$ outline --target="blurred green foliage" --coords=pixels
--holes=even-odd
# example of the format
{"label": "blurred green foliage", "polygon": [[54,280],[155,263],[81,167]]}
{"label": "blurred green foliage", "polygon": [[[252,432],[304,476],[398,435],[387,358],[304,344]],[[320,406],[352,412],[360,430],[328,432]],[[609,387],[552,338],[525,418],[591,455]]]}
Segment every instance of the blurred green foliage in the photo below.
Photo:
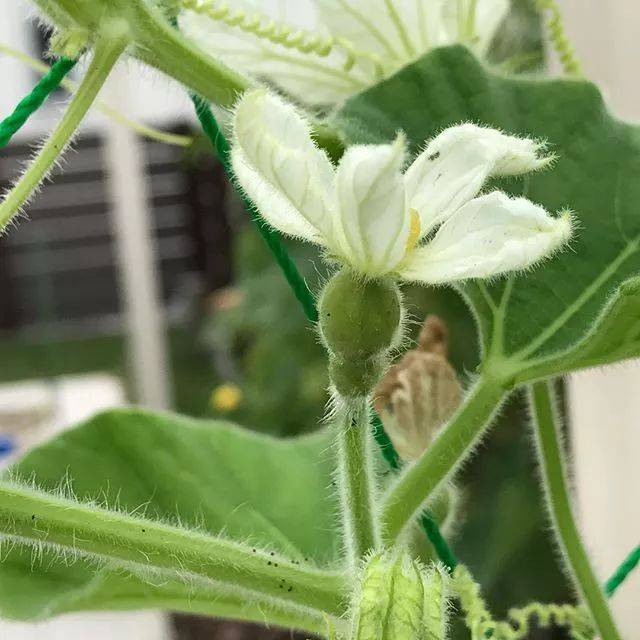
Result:
{"label": "blurred green foliage", "polygon": [[[111,373],[121,378],[126,384],[129,398],[136,399],[128,375],[125,339],[122,335],[92,336],[77,338],[51,338],[36,341],[18,337],[8,332],[0,335],[0,383],[20,380],[53,378],[57,376],[72,375],[101,371]],[[170,330],[168,334],[170,359],[174,385],[174,407],[178,412],[193,416],[201,416],[207,414],[210,389],[216,384],[215,374],[205,354],[193,339],[193,330],[189,327],[177,327]]]}

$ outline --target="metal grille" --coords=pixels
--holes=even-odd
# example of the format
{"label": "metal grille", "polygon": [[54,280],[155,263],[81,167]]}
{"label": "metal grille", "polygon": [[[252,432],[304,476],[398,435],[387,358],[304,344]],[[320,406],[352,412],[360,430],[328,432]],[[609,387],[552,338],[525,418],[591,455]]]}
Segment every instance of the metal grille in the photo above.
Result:
{"label": "metal grille", "polygon": [[[28,207],[29,223],[23,222],[0,241],[0,284],[4,293],[0,305],[0,326],[7,328],[83,321],[97,326],[120,313],[117,289],[115,259],[109,216],[109,202],[105,179],[101,138],[87,137],[78,140],[67,156],[63,166]],[[168,303],[177,294],[188,275],[198,268],[196,257],[200,240],[194,236],[192,179],[184,166],[181,149],[145,140],[144,148],[151,195],[152,219],[164,299]],[[32,152],[32,145],[12,145],[3,150],[0,159],[0,184],[6,188]]]}

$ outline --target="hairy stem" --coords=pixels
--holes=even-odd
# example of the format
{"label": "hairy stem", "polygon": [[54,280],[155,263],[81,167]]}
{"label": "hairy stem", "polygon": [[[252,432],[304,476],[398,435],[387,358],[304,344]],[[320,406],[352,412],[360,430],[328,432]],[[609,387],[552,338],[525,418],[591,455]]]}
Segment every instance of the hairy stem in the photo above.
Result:
{"label": "hairy stem", "polygon": [[[276,626],[321,636],[327,631],[327,614],[323,612],[281,603],[276,604],[272,601],[255,596],[247,597],[247,593],[219,586],[197,585],[163,577],[159,588],[153,595],[153,608],[186,613],[258,623],[262,625]],[[120,611],[142,610],[149,607],[149,596],[147,592],[141,593],[137,591],[111,594],[106,598],[100,591],[96,594],[89,590],[86,596],[74,599],[69,608],[56,608],[56,614],[60,613],[91,610]],[[335,627],[342,628],[346,623],[338,617],[328,616]]]}
{"label": "hairy stem", "polygon": [[90,66],[77,92],[68,106],[63,117],[27,170],[16,184],[8,193],[0,206],[0,232],[2,232],[49,172],[57,159],[63,152],[100,90],[114,65],[127,45],[127,33],[126,24],[119,20],[114,20],[109,22],[96,46]]}
{"label": "hairy stem", "polygon": [[[115,121],[130,128],[140,135],[167,144],[185,147],[191,146],[194,141],[192,137],[173,133],[147,125],[130,117],[118,110],[97,99],[94,106]],[[50,73],[52,67],[23,52],[0,43],[0,53],[13,57],[33,69],[44,74]],[[72,94],[76,92],[78,83],[66,77],[61,80],[59,85]]]}
{"label": "hairy stem", "polygon": [[356,405],[349,408],[338,425],[339,479],[340,499],[346,548],[352,567],[370,550],[377,546],[378,538],[377,524],[374,509],[372,454],[371,435],[369,431],[369,414],[367,400],[356,401]]}
{"label": "hairy stem", "polygon": [[91,19],[86,7],[74,0],[34,0],[35,4],[39,7],[43,14],[50,18],[56,26],[62,29],[69,29],[78,26],[78,16],[87,20]]}
{"label": "hairy stem", "polygon": [[130,9],[134,14],[136,48],[135,53],[138,58],[179,81],[208,100],[224,106],[232,106],[241,93],[252,85],[253,81],[228,67],[192,44],[167,22],[163,14],[149,3],[136,0],[130,4]]}
{"label": "hairy stem", "polygon": [[536,445],[542,473],[543,485],[555,531],[568,567],[578,589],[590,611],[602,640],[621,640],[603,591],[591,566],[577,527],[572,511],[559,429],[552,383],[538,382],[532,386],[530,397],[534,424]]}
{"label": "hairy stem", "polygon": [[150,571],[175,578],[185,577],[202,581],[210,585],[212,581],[228,586],[250,591],[276,603],[283,603],[335,614],[341,614],[344,584],[342,574],[324,571],[283,557],[276,553],[253,549],[242,544],[200,533],[79,503],[20,486],[0,484],[0,533],[34,545],[43,544],[128,568],[138,572]]}
{"label": "hairy stem", "polygon": [[505,394],[505,390],[500,382],[488,377],[480,377],[462,405],[436,439],[416,462],[400,475],[397,481],[385,498],[382,509],[382,539],[387,544],[392,544],[414,518],[418,516],[426,500],[454,471],[470,453],[489,425]]}

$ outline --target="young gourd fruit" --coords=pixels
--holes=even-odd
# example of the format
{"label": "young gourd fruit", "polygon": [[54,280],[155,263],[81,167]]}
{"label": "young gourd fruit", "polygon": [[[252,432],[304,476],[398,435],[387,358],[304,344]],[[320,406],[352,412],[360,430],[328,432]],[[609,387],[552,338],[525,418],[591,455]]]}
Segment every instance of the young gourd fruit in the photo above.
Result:
{"label": "young gourd fruit", "polygon": [[369,395],[386,368],[390,350],[397,342],[400,335],[402,314],[401,298],[397,284],[392,279],[364,280],[346,268],[334,275],[324,288],[319,305],[319,325],[321,336],[329,354],[329,373],[332,384],[339,395],[345,398],[356,398]]}

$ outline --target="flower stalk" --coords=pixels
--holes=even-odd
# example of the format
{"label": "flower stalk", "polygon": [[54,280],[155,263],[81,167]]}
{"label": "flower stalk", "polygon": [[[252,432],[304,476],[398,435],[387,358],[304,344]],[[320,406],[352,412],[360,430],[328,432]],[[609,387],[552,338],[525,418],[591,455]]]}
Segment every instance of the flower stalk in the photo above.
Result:
{"label": "flower stalk", "polygon": [[481,376],[472,388],[463,404],[419,459],[402,473],[387,494],[383,502],[381,514],[382,537],[384,544],[393,544],[406,528],[420,512],[425,502],[442,483],[452,475],[473,450],[490,424],[505,396],[506,389],[499,380],[486,376]]}
{"label": "flower stalk", "polygon": [[126,22],[115,18],[104,25],[101,37],[97,41],[90,66],[77,92],[69,104],[61,120],[27,170],[6,196],[0,207],[0,234],[7,226],[46,177],[72,138],[88,110],[93,103],[113,67],[128,44],[128,28]]}
{"label": "flower stalk", "polygon": [[374,486],[374,477],[372,465],[372,437],[369,430],[369,417],[368,400],[363,399],[354,401],[338,424],[338,456],[339,464],[338,471],[340,498],[345,546],[351,566],[355,567],[359,560],[379,545],[379,533],[375,515]]}
{"label": "flower stalk", "polygon": [[222,106],[231,106],[241,93],[255,84],[253,80],[231,69],[223,63],[192,44],[178,31],[169,24],[159,9],[150,3],[133,0],[126,10],[132,13],[131,20],[134,30],[135,47],[134,54],[141,60],[177,80],[209,100]]}
{"label": "flower stalk", "polygon": [[324,571],[277,554],[202,533],[96,507],[13,484],[2,484],[0,488],[0,533],[38,548],[43,546],[122,567],[142,575],[153,573],[171,578],[178,576],[204,585],[221,584],[227,588],[241,589],[278,604],[287,604],[335,615],[342,614],[344,582],[342,574]]}
{"label": "flower stalk", "polygon": [[540,463],[544,492],[556,535],[572,578],[590,612],[602,640],[621,640],[603,590],[600,585],[591,565],[573,515],[562,448],[554,393],[551,382],[538,382],[532,386],[530,396],[537,453]]}

